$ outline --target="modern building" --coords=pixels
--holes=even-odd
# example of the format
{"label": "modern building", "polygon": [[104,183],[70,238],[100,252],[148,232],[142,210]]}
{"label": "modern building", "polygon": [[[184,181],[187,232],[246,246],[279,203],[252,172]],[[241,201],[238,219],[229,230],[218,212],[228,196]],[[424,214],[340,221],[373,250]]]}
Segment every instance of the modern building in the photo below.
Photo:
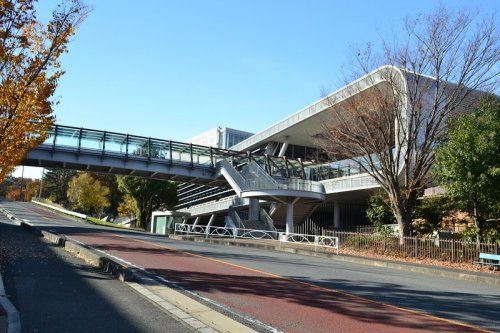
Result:
{"label": "modern building", "polygon": [[[288,196],[284,192],[282,196],[263,195],[245,198],[231,187],[199,186],[187,183],[179,186],[179,203],[177,210],[190,216],[185,222],[197,224],[227,225],[228,219],[245,227],[264,228],[271,227],[304,233],[316,233],[323,228],[331,228],[345,229],[368,223],[366,218],[367,198],[379,187],[371,176],[360,171],[352,161],[346,160],[331,162],[318,148],[314,137],[324,130],[322,124],[330,120],[332,107],[339,105],[355,95],[365,94],[375,87],[386,84],[385,79],[388,71],[404,85],[405,76],[393,67],[385,66],[309,105],[280,121],[233,145],[217,146],[240,152],[244,152],[251,156],[272,156],[273,163],[259,163],[269,174],[270,169],[283,171],[287,174],[299,170],[296,178],[311,181],[323,187],[324,197],[302,197]],[[310,160],[314,164],[302,165]],[[252,204],[258,198],[258,204]],[[260,224],[251,221],[260,220]]]}
{"label": "modern building", "polygon": [[[409,125],[408,93],[413,82],[432,87],[436,83],[432,78],[408,73],[392,66],[383,66],[255,134],[227,128],[217,128],[192,138],[189,143],[112,132],[58,125],[51,129],[45,142],[28,153],[23,165],[65,168],[135,176],[173,181],[178,183],[179,204],[173,213],[154,215],[161,220],[161,225],[152,225],[150,229],[165,232],[175,222],[203,225],[237,227],[248,229],[284,229],[286,233],[316,233],[322,228],[349,228],[366,223],[366,200],[379,186],[371,176],[360,169],[353,159],[332,160],[317,147],[317,138],[325,133],[324,124],[338,127],[339,119],[333,116],[332,109],[343,111],[350,101],[369,98],[373,92],[398,96],[399,109],[390,141],[391,147],[404,149],[405,136]],[[395,161],[396,169],[400,176],[407,166],[400,160]],[[422,107],[426,111],[425,104],[433,96],[424,96]],[[423,133],[417,133],[417,140]]]}
{"label": "modern building", "polygon": [[205,132],[195,136],[188,140],[186,142],[200,145],[213,147],[227,149],[239,143],[253,135],[253,133],[247,132],[225,127],[219,127]]}

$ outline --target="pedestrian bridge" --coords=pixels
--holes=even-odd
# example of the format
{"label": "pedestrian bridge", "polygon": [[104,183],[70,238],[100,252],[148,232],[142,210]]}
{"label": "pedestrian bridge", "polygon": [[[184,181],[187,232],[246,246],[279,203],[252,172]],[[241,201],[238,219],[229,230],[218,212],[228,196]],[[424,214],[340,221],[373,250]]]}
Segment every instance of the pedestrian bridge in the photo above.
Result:
{"label": "pedestrian bridge", "polygon": [[46,141],[28,153],[23,164],[29,166],[71,169],[113,174],[128,175],[179,182],[193,183],[233,188],[239,196],[268,198],[285,197],[306,198],[322,201],[325,195],[323,184],[306,179],[305,167],[313,163],[299,160],[267,156],[255,156],[242,152],[168,140],[104,131],[66,126],[56,125],[49,131]]}
{"label": "pedestrian bridge", "polygon": [[53,168],[62,168],[114,174],[131,175],[148,178],[168,180],[182,182],[192,182],[206,184],[214,182],[215,170],[216,163],[220,160],[237,154],[237,152],[175,141],[158,139],[119,133],[67,126],[56,125],[48,132],[48,136],[44,143],[28,153],[23,165]]}

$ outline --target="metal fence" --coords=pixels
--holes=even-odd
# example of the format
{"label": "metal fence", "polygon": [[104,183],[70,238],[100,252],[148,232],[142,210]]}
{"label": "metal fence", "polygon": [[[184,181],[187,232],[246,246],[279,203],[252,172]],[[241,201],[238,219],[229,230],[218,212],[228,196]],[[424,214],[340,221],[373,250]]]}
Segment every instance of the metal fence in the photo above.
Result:
{"label": "metal fence", "polygon": [[190,224],[176,223],[175,225],[174,234],[182,234],[202,236],[206,238],[237,238],[259,240],[265,240],[276,241],[280,243],[292,243],[313,246],[315,250],[322,247],[325,248],[332,248],[338,255],[339,247],[339,241],[337,237],[331,236],[325,236],[291,233],[287,234],[283,232],[274,230],[264,230],[239,228],[217,227]]}
{"label": "metal fence", "polygon": [[479,253],[493,253],[500,254],[500,245],[497,243],[480,243],[478,248],[476,242],[468,242],[445,239],[447,240],[429,238],[405,237],[401,240],[399,236],[386,236],[367,233],[351,232],[333,231],[329,230],[324,232],[325,235],[337,237],[341,248],[354,250],[363,252],[394,256],[404,258],[432,259],[450,262],[461,262],[468,263],[477,261],[479,257]]}

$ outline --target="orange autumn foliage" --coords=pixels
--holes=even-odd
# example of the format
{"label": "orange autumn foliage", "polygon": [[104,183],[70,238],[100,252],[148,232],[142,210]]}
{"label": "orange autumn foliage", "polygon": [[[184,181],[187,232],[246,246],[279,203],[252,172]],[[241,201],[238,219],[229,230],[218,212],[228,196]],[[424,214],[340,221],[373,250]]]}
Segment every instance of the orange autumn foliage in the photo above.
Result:
{"label": "orange autumn foliage", "polygon": [[88,13],[87,7],[78,0],[69,0],[62,3],[53,13],[51,20],[45,25],[37,20],[36,13],[33,0],[0,0],[0,183],[18,165],[22,162],[27,152],[45,140],[47,131],[53,123],[54,119],[52,114],[54,103],[53,96],[59,79],[64,72],[60,67],[58,60],[62,54],[67,51],[67,45],[76,28],[82,21]]}

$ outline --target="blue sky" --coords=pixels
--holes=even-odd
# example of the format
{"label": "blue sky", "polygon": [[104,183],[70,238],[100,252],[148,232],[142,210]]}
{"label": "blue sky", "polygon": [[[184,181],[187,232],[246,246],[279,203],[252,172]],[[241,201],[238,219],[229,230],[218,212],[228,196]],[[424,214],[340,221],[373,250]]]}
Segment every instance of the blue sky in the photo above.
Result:
{"label": "blue sky", "polygon": [[[275,0],[231,1],[155,1],[96,0],[88,2],[94,9],[79,29],[62,60],[66,74],[62,77],[56,94],[59,104],[54,108],[58,123],[177,140],[185,140],[201,132],[219,126],[224,126],[255,132],[266,127],[318,99],[323,91],[331,91],[342,85],[341,68],[349,59],[350,45],[379,41],[379,35],[388,36],[400,30],[405,16],[429,11],[441,4],[454,8],[468,8],[489,11],[498,7],[498,2],[493,0],[477,1],[354,1]],[[41,17],[45,17],[60,1],[42,0],[38,6]]]}

